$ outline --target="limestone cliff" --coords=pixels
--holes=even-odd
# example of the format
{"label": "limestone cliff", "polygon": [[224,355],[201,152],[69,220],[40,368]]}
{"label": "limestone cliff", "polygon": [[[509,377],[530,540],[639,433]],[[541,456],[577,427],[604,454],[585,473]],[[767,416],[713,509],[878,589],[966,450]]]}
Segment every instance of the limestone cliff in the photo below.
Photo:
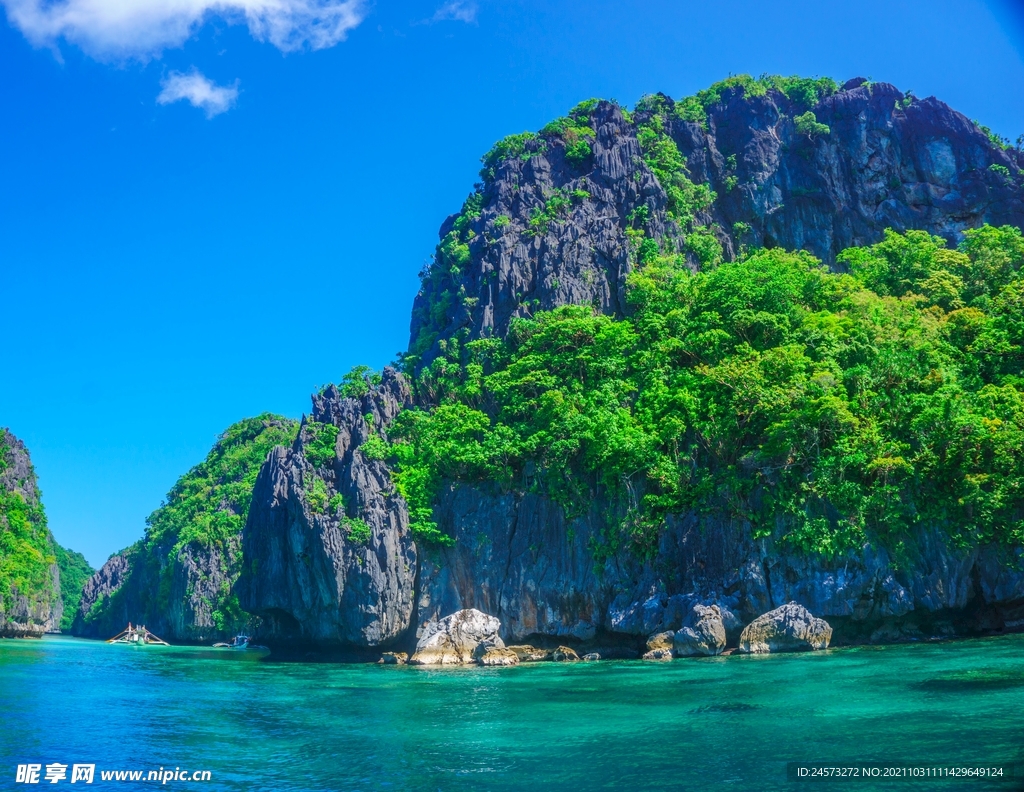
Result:
{"label": "limestone cliff", "polygon": [[57,546],[47,526],[34,470],[25,444],[6,429],[0,431],[0,637],[39,637],[44,633],[59,629],[63,611],[60,583],[60,574],[56,558]]}
{"label": "limestone cliff", "polygon": [[[743,517],[683,511],[665,519],[654,556],[642,560],[624,549],[599,558],[593,550],[621,501],[595,492],[587,510],[574,516],[526,481],[506,488],[450,481],[432,506],[438,530],[454,544],[426,546],[410,536],[408,511],[372,438],[385,439],[395,415],[404,408],[434,406],[436,394],[391,370],[365,394],[345,396],[334,387],[319,395],[294,447],[274,450],[262,468],[242,540],[246,561],[239,584],[242,606],[263,617],[268,642],[376,648],[409,642],[443,617],[469,607],[499,618],[506,642],[532,638],[635,641],[682,625],[694,602],[717,604],[734,642],[743,623],[793,600],[834,624],[841,640],[881,639],[921,630],[968,632],[1024,625],[1024,549],[992,544],[960,549],[927,525],[906,536],[898,561],[873,544],[830,557],[805,554],[777,544]],[[698,110],[658,95],[630,114],[611,102],[589,103],[540,133],[503,141],[484,161],[483,181],[460,212],[441,225],[439,250],[414,303],[408,369],[417,373],[455,340],[505,336],[513,319],[568,304],[585,304],[613,317],[629,313],[624,284],[645,243],[684,254],[693,268],[738,257],[745,248],[805,249],[835,268],[842,249],[879,242],[887,228],[925,230],[954,242],[981,224],[1024,226],[1024,158],[933,97],[922,101],[886,84],[852,80],[838,90],[797,94],[725,85]],[[686,161],[674,185],[662,184],[652,150],[667,138]]]}
{"label": "limestone cliff", "polygon": [[294,437],[295,422],[266,414],[236,423],[222,434],[205,461],[180,478],[162,506],[149,517],[146,536],[125,550],[114,555],[86,582],[72,627],[73,634],[103,639],[122,631],[128,622],[141,623],[165,640],[205,642],[224,639],[251,628],[249,615],[240,609],[233,588],[243,562],[240,530],[248,511],[253,486],[259,467],[271,448]]}

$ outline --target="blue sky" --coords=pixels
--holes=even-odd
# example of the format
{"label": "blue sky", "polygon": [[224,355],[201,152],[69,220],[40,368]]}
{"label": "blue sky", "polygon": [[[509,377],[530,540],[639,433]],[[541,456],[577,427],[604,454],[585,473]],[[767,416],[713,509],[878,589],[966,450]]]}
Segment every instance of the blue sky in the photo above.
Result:
{"label": "blue sky", "polygon": [[0,34],[0,262],[4,351],[0,422],[26,441],[32,452],[54,535],[96,564],[142,535],[145,520],[180,474],[202,459],[219,432],[235,420],[269,410],[298,418],[308,407],[310,392],[361,362],[380,368],[405,347],[418,270],[433,252],[438,227],[473,187],[481,156],[503,134],[538,128],[586,97],[608,97],[631,105],[647,91],[684,96],[732,73],[862,76],[940,98],[1012,139],[1024,131],[1024,28],[1019,5],[971,0],[912,2],[718,2],[613,2],[566,0],[385,2],[284,0],[274,16],[262,0],[229,0],[230,18],[208,12],[209,0],[177,2],[147,0],[134,18],[117,17],[118,0],[0,0],[7,13]]}

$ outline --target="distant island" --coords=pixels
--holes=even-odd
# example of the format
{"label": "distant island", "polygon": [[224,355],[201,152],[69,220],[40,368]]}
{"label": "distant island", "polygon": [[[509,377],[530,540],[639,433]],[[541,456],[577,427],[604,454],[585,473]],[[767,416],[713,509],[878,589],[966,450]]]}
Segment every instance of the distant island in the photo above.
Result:
{"label": "distant island", "polygon": [[[0,635],[37,635],[54,628],[103,639],[138,621],[170,641],[208,643],[245,631],[277,651],[315,651],[341,659],[403,661],[408,654],[507,663],[555,657],[660,657],[973,635],[1024,629],[1024,152],[946,105],[865,80],[739,75],[682,100],[648,95],[631,111],[613,102],[589,99],[538,131],[507,136],[482,158],[481,182],[447,221],[413,307],[408,351],[380,373],[360,366],[313,396],[311,413],[299,424],[268,413],[230,426],[203,462],[184,475],[149,519],[144,537],[95,571],[51,541],[22,445],[6,434],[0,506]],[[478,636],[479,653],[462,655],[448,639],[462,629]],[[780,624],[804,637],[792,644],[771,637]]]}

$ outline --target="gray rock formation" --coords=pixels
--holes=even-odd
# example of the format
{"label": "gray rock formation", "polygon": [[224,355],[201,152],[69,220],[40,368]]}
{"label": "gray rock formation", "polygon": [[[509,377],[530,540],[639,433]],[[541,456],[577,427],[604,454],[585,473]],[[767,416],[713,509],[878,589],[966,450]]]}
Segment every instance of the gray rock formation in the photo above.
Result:
{"label": "gray rock formation", "polygon": [[[934,97],[919,100],[888,84],[857,79],[811,108],[818,121],[829,126],[830,134],[811,136],[797,132],[793,119],[803,110],[775,91],[756,98],[745,98],[739,89],[726,89],[722,103],[711,108],[706,130],[693,123],[677,121],[671,133],[686,158],[694,182],[709,182],[719,195],[711,211],[714,222],[730,233],[729,244],[734,251],[741,245],[806,249],[830,264],[844,248],[877,242],[887,227],[897,230],[922,229],[958,242],[964,230],[984,224],[1024,226],[1020,152],[998,148],[973,122]],[[989,166],[1003,166],[1016,175],[1008,178]],[[751,229],[739,235],[735,229],[734,223],[746,223]],[[736,168],[729,168],[728,157],[735,157]],[[731,190],[726,179],[736,179]]]}
{"label": "gray rock formation", "polygon": [[[356,647],[384,647],[396,641],[411,625],[418,553],[409,533],[407,508],[391,484],[386,463],[364,454],[360,447],[374,434],[386,438],[386,430],[398,412],[412,403],[407,381],[390,368],[385,370],[381,384],[360,398],[344,398],[334,386],[314,398],[313,413],[304,423],[293,448],[272,451],[256,482],[251,509],[243,534],[243,550],[246,561],[238,586],[241,607],[265,619],[263,634],[267,641],[303,642]],[[316,456],[321,448],[325,425],[336,429],[336,439],[323,458]]]}
{"label": "gray rock formation", "polygon": [[[466,665],[481,660],[494,651],[491,659],[511,657],[514,662],[500,664],[513,664],[519,662],[515,653],[507,650],[498,635],[500,627],[498,619],[473,609],[464,609],[434,622],[419,638],[415,652],[409,661],[410,665]],[[500,653],[495,650],[506,650]]]}
{"label": "gray rock formation", "polygon": [[87,637],[106,638],[123,630],[128,622],[141,623],[163,639],[174,642],[210,642],[227,639],[250,628],[248,615],[242,612],[231,592],[242,566],[240,531],[223,530],[223,525],[240,525],[252,493],[237,485],[255,473],[273,442],[294,437],[296,423],[268,413],[233,424],[219,439],[205,460],[178,480],[163,505],[150,516],[145,537],[111,558],[86,582],[71,632]]}
{"label": "gray rock formation", "polygon": [[646,649],[648,652],[660,649],[672,649],[674,640],[674,632],[670,630],[656,633],[648,637],[646,644]]}
{"label": "gray rock formation", "polygon": [[[692,182],[710,185],[719,197],[699,221],[712,227],[731,260],[743,246],[806,249],[831,265],[843,248],[879,242],[886,228],[925,230],[956,242],[966,230],[983,224],[1024,226],[1024,161],[1019,152],[996,147],[974,123],[934,97],[920,100],[889,85],[856,79],[811,108],[796,104],[774,90],[761,97],[745,97],[740,87],[723,90],[721,103],[711,107],[705,126],[672,116],[673,100],[663,97],[669,109],[668,131],[686,160]],[[661,241],[680,233],[666,215],[666,193],[644,161],[636,134],[648,115],[638,110],[628,122],[619,107],[603,101],[588,115],[595,134],[591,156],[580,166],[566,160],[564,141],[550,136],[526,143],[525,154],[500,161],[482,187],[482,208],[469,225],[469,261],[455,272],[427,271],[414,304],[410,348],[422,347],[425,361],[436,355],[439,341],[467,329],[470,338],[505,334],[511,318],[567,304],[593,305],[609,315],[625,313],[625,278],[631,267],[625,233],[641,206],[649,219],[641,225],[649,237]],[[532,221],[554,194],[579,195],[588,193],[540,229]],[[793,118],[808,109],[831,130],[829,134],[810,136],[797,131]],[[455,214],[440,227],[442,239],[454,228]]]}
{"label": "gray rock formation", "polygon": [[790,602],[759,617],[745,627],[740,637],[739,652],[756,654],[808,650],[820,650],[828,647],[832,634],[832,629],[826,621],[815,617],[804,607],[794,602]]}
{"label": "gray rock formation", "polygon": [[[1024,551],[990,547],[965,551],[948,545],[938,529],[926,526],[906,542],[906,556],[897,567],[884,551],[870,546],[829,559],[804,555],[760,537],[743,519],[685,512],[668,518],[655,557],[642,562],[623,553],[596,563],[593,549],[619,505],[597,494],[587,514],[568,519],[559,505],[524,486],[507,491],[473,483],[446,483],[433,511],[440,530],[455,539],[454,547],[416,548],[409,535],[407,507],[391,486],[387,465],[358,451],[373,431],[385,438],[392,418],[404,406],[431,407],[432,393],[413,394],[402,376],[388,370],[380,386],[359,399],[344,399],[333,387],[314,399],[313,416],[293,448],[273,453],[260,475],[243,541],[246,563],[239,589],[243,606],[263,616],[269,642],[368,647],[418,639],[446,615],[471,607],[499,618],[501,639],[523,645],[588,644],[613,635],[641,650],[648,635],[672,631],[675,652],[713,653],[736,642],[742,625],[787,602],[796,602],[831,620],[848,640],[867,640],[880,624],[900,620],[903,632],[941,612],[960,614],[957,630],[1000,629],[1024,619]],[[670,117],[667,131],[686,157],[691,181],[710,184],[719,197],[699,221],[712,227],[730,259],[745,245],[807,249],[831,265],[842,248],[880,241],[886,228],[923,229],[957,242],[965,229],[988,223],[1024,226],[1021,154],[995,146],[976,125],[937,100],[910,98],[889,85],[856,80],[812,108],[799,107],[777,92],[751,98],[728,88],[703,125]],[[562,140],[549,135],[526,143],[524,152],[492,164],[472,211],[441,226],[442,241],[458,226],[464,228],[464,259],[452,268],[439,260],[425,272],[411,322],[411,345],[423,365],[439,352],[442,342],[463,333],[468,339],[505,334],[512,318],[570,303],[591,305],[613,316],[627,312],[623,284],[632,264],[625,231],[635,225],[664,246],[681,233],[666,215],[666,193],[644,161],[636,135],[644,112],[628,117],[616,106],[602,102],[589,115],[595,133],[589,158],[571,163]],[[315,422],[339,428],[334,458],[326,467],[310,463]],[[313,513],[309,493],[319,479],[329,497],[344,495],[344,513]],[[813,136],[798,132],[792,119],[807,108],[831,131]],[[368,548],[351,542],[343,524],[356,517],[373,529]],[[567,204],[549,222],[534,222],[557,193]],[[531,653],[509,648],[523,662]],[[372,412],[372,431],[362,416]]]}
{"label": "gray rock formation", "polygon": [[578,661],[581,659],[577,653],[573,648],[564,646],[558,646],[551,654],[551,660],[555,662],[573,662]]}
{"label": "gray rock formation", "polygon": [[[0,637],[41,637],[44,633],[58,630],[63,612],[63,605],[60,593],[60,573],[55,557],[56,545],[46,523],[34,469],[24,443],[6,429],[0,429],[0,536],[9,533],[18,538],[9,545],[5,541],[0,556],[8,569],[28,570],[29,582],[21,586],[14,580],[0,594]],[[36,561],[38,552],[44,559],[41,563]]]}
{"label": "gray rock formation", "polygon": [[515,654],[520,662],[534,662],[547,661],[551,659],[552,651],[547,649],[539,648],[529,645],[515,645],[506,647]]}
{"label": "gray rock formation", "polygon": [[708,656],[721,654],[726,646],[726,631],[721,611],[718,605],[707,606],[695,604],[683,625],[673,636],[673,649],[677,657],[696,656]]}

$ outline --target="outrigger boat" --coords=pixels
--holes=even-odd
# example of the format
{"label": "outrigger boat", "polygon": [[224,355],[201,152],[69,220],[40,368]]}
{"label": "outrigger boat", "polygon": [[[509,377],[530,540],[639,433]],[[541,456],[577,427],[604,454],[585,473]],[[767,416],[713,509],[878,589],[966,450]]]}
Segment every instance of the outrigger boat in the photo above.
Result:
{"label": "outrigger boat", "polygon": [[168,646],[170,645],[152,633],[143,625],[134,626],[129,622],[127,628],[110,639],[105,642],[110,643],[117,643],[135,645],[139,646],[152,644]]}
{"label": "outrigger boat", "polygon": [[249,636],[243,635],[237,635],[230,643],[220,642],[213,645],[214,648],[243,649],[248,648],[249,642]]}

